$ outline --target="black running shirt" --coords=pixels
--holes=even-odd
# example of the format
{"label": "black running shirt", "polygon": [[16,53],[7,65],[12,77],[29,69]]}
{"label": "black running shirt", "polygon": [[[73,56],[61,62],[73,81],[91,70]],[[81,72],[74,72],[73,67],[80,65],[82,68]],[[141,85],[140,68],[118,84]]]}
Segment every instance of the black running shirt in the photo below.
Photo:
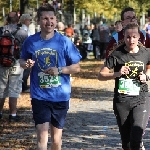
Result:
{"label": "black running shirt", "polygon": [[[139,95],[143,93],[147,92],[148,91],[148,87],[146,83],[141,83],[139,80],[139,73],[141,72],[145,73],[146,71],[146,65],[150,65],[150,48],[146,48],[142,46],[139,46],[139,51],[136,53],[130,53],[128,52],[124,49],[125,45],[126,44],[124,44],[115,50],[106,60],[104,64],[104,66],[109,68],[110,69],[114,69],[114,72],[119,72],[122,66],[129,66],[131,71],[130,71],[128,75],[121,75],[121,77],[119,77],[115,78],[115,91],[114,89],[115,94],[120,95],[120,94],[125,96],[132,95],[138,95],[138,94],[134,93],[137,90],[135,90],[137,87],[133,86],[133,94],[130,91],[126,92],[124,92],[124,86],[127,87],[127,86],[130,88],[129,84],[125,86],[123,81],[134,81],[136,86],[138,82],[139,83],[138,88],[139,89]],[[123,89],[122,87],[123,85]]]}

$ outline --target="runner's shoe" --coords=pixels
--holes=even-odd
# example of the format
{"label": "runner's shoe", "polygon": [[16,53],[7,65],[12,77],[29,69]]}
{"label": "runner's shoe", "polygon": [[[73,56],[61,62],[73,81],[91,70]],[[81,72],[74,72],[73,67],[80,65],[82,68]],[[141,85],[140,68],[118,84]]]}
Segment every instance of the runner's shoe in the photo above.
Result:
{"label": "runner's shoe", "polygon": [[9,122],[19,122],[21,120],[20,116],[15,116],[9,115]]}

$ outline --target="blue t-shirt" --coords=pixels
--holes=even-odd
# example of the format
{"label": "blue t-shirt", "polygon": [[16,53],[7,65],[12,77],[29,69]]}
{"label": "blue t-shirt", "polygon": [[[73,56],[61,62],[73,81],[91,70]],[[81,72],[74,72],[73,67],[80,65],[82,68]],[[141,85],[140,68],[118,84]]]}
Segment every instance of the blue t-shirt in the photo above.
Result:
{"label": "blue t-shirt", "polygon": [[149,39],[150,37],[150,24],[148,24],[148,27],[147,25],[146,30],[148,33]]}
{"label": "blue t-shirt", "polygon": [[150,24],[148,24],[148,27],[147,25],[146,30],[150,30]]}
{"label": "blue t-shirt", "polygon": [[35,98],[39,100],[43,100],[56,102],[63,101],[68,101],[70,98],[71,89],[70,80],[70,74],[61,74],[59,77],[61,85],[57,86],[58,87],[53,86],[48,88],[45,88],[41,87],[41,81],[45,82],[54,79],[52,76],[52,78],[48,77],[50,75],[41,76],[43,75],[43,71],[49,67],[63,67],[78,63],[80,61],[81,57],[81,56],[78,50],[75,46],[71,41],[70,39],[65,36],[62,35],[56,31],[54,35],[51,39],[47,40],[43,40],[40,36],[40,32],[35,33],[37,34],[32,35],[26,39],[22,47],[22,49],[21,58],[27,60],[27,59],[31,59],[35,61],[35,63],[32,69],[30,76],[30,84],[31,98]]}

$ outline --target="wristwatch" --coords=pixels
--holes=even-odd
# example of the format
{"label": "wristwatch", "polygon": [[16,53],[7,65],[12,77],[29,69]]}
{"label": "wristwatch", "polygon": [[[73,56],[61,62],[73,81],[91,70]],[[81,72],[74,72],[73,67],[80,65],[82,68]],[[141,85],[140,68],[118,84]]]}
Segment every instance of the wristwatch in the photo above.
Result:
{"label": "wristwatch", "polygon": [[58,67],[58,73],[61,74],[62,72],[62,67]]}

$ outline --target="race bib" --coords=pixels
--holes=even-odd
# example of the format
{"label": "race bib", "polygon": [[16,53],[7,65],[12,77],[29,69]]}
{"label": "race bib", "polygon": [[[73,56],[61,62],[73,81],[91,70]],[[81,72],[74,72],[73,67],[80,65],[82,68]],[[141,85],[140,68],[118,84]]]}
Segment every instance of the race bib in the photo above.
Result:
{"label": "race bib", "polygon": [[140,87],[140,82],[136,80],[132,79],[126,79],[123,78],[119,79],[119,87],[118,92],[121,93],[129,95],[139,95]]}
{"label": "race bib", "polygon": [[56,75],[58,76],[52,76],[48,74],[46,74],[42,72],[38,73],[39,86],[42,88],[46,88],[59,87],[57,86],[61,85],[60,78],[60,76]]}

